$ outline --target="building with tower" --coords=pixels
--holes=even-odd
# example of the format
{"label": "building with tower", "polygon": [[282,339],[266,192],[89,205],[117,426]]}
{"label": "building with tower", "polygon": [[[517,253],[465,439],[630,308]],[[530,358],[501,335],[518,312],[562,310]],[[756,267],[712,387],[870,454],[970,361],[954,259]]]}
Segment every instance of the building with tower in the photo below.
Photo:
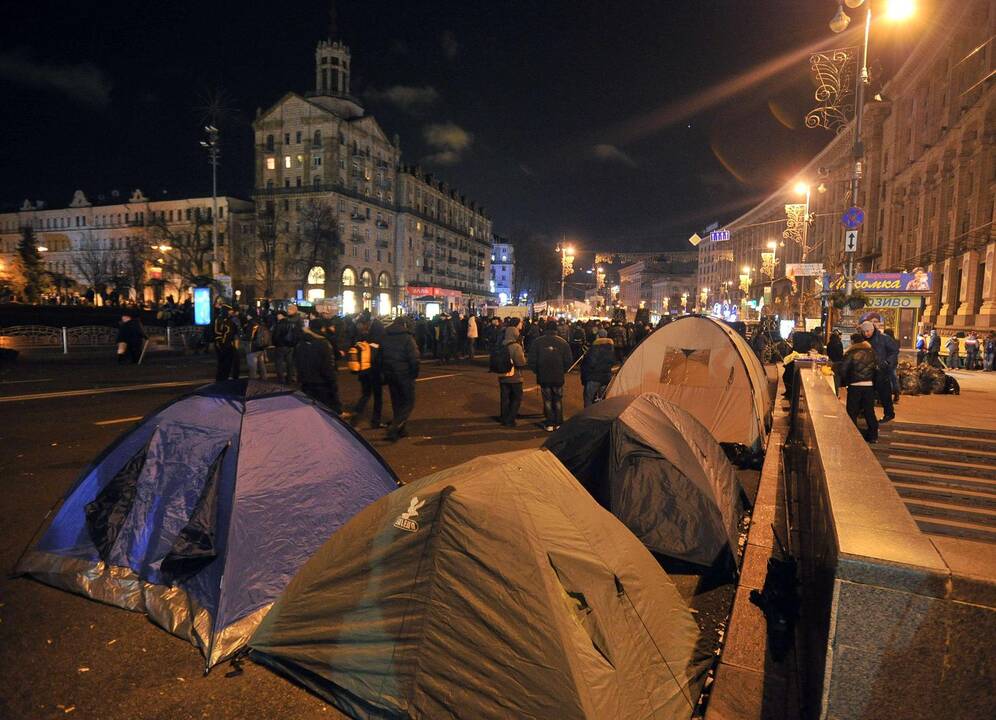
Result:
{"label": "building with tower", "polygon": [[389,138],[374,117],[365,114],[361,101],[351,95],[351,50],[337,38],[320,41],[316,47],[314,89],[306,93],[288,92],[266,111],[258,111],[254,122],[256,235],[237,249],[232,281],[248,297],[295,298],[329,302],[344,314],[367,310],[384,315],[399,307],[413,311],[436,299],[443,308],[477,307],[487,300],[492,223],[482,208],[421,168],[402,166],[399,137]]}

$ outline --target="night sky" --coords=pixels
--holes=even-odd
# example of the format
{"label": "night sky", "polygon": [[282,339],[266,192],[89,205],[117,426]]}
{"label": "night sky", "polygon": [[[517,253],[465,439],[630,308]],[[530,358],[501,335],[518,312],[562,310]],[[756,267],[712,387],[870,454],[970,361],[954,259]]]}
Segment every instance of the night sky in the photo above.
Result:
{"label": "night sky", "polygon": [[[389,135],[400,134],[404,163],[421,163],[488,208],[500,233],[568,233],[580,247],[631,249],[675,247],[713,220],[727,221],[788,179],[830,138],[825,131],[805,129],[801,119],[812,104],[806,49],[815,43],[842,44],[826,27],[837,4],[832,0],[696,0],[617,3],[549,0],[484,2],[339,1],[338,28],[353,52],[353,90]],[[223,158],[220,192],[248,198],[252,185],[252,117],[290,90],[305,92],[313,86],[315,42],[328,35],[328,2],[315,0],[281,3],[172,2],[7,3],[0,33],[0,205],[9,210],[28,198],[63,207],[79,187],[94,201],[139,187],[151,198],[210,194],[210,170],[198,142],[206,106],[222,104]]]}

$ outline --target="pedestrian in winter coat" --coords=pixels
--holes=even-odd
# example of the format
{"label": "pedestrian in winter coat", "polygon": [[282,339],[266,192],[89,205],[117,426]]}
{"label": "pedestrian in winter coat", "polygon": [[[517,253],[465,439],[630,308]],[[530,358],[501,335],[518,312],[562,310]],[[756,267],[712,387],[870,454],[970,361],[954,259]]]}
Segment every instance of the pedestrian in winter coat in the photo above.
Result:
{"label": "pedestrian in winter coat", "polygon": [[472,361],[475,359],[475,351],[479,333],[477,318],[472,314],[467,317],[466,338],[466,353],[469,360]]}
{"label": "pedestrian in winter coat", "polygon": [[238,345],[240,329],[237,317],[237,310],[229,305],[222,305],[216,315],[213,326],[214,342],[217,358],[216,381],[223,381],[230,377],[234,380],[239,378],[240,371],[240,360],[238,350]]}
{"label": "pedestrian in winter coat", "polygon": [[117,355],[118,362],[123,363],[126,359],[136,365],[141,357],[142,349],[147,336],[139,319],[126,311],[122,315],[116,340],[119,351]]}
{"label": "pedestrian in winter coat", "polygon": [[918,366],[924,362],[926,355],[926,351],[928,343],[928,336],[924,333],[919,333],[915,342],[916,356],[916,363]]}
{"label": "pedestrian in winter coat", "polygon": [[966,359],[965,368],[968,370],[976,370],[978,367],[978,361],[980,345],[979,339],[977,333],[972,331],[965,340]]}
{"label": "pedestrian in winter coat", "polygon": [[892,370],[898,363],[898,344],[890,337],[879,331],[873,322],[867,320],[861,323],[861,334],[870,344],[874,350],[877,362],[877,368],[874,384],[876,397],[883,407],[884,415],[881,422],[887,422],[895,418],[891,377]]}
{"label": "pedestrian in winter coat", "polygon": [[265,360],[266,349],[271,346],[271,333],[265,324],[261,322],[257,316],[250,314],[244,332],[245,347],[249,378],[266,380],[268,376]]}
{"label": "pedestrian in winter coat", "polygon": [[528,353],[529,365],[537,377],[537,382],[540,386],[544,407],[546,432],[551,432],[563,423],[563,389],[566,372],[573,363],[569,344],[557,335],[557,323],[551,320],[547,324],[543,334],[532,343]]}
{"label": "pedestrian in winter coat", "polygon": [[371,421],[371,427],[376,429],[381,427],[381,421],[383,401],[383,381],[381,367],[381,347],[386,333],[382,323],[377,318],[362,317],[357,323],[358,341],[368,343],[370,355],[370,368],[362,369],[356,374],[361,388],[361,394],[353,410],[351,421],[354,426],[358,424],[368,402],[373,398]]}
{"label": "pedestrian in winter coat", "polygon": [[611,371],[615,361],[614,343],[608,337],[606,331],[599,329],[595,340],[589,349],[581,365],[581,378],[584,395],[584,406],[588,407],[600,397],[613,376]]}
{"label": "pedestrian in winter coat", "polygon": [[941,340],[936,329],[931,330],[927,348],[927,363],[933,367],[937,368],[941,367],[939,356],[941,348]]}
{"label": "pedestrian in winter coat", "polygon": [[831,334],[827,344],[827,353],[828,357],[831,362],[841,362],[844,358],[844,352],[841,338],[840,331],[835,329]]}
{"label": "pedestrian in winter coat", "polygon": [[996,371],[996,331],[991,330],[986,337],[984,343],[984,370],[989,371]]}
{"label": "pedestrian in winter coat", "polygon": [[502,349],[507,355],[507,361],[508,371],[500,374],[498,378],[500,397],[500,409],[499,418],[502,425],[515,428],[517,415],[521,404],[523,393],[523,380],[521,371],[527,364],[525,355],[519,339],[519,331],[517,327],[511,325],[503,329]]}
{"label": "pedestrian in winter coat", "polygon": [[301,316],[296,311],[296,306],[292,306],[295,311],[292,315],[279,309],[276,314],[277,319],[272,334],[276,374],[278,383],[292,384],[295,379],[294,349],[301,338],[302,330]]}
{"label": "pedestrian in winter coat", "polygon": [[407,435],[406,424],[414,408],[415,398],[415,382],[419,373],[419,364],[418,350],[413,336],[404,318],[398,318],[387,328],[381,347],[381,369],[384,381],[387,383],[391,400],[393,417],[388,429],[387,438],[391,443]]}
{"label": "pedestrian in winter coat", "polygon": [[295,349],[295,360],[302,391],[310,397],[324,404],[337,414],[341,414],[342,408],[338,392],[336,362],[336,352],[325,333],[325,321],[316,318],[310,321]]}
{"label": "pedestrian in winter coat", "polygon": [[608,331],[608,336],[613,342],[617,362],[621,363],[625,359],[626,331],[620,322],[613,322]]}
{"label": "pedestrian in winter coat", "polygon": [[876,354],[870,342],[860,333],[856,333],[851,338],[852,342],[845,355],[840,370],[841,384],[848,388],[846,406],[847,412],[856,426],[859,413],[864,416],[867,426],[864,436],[867,441],[873,443],[878,441],[878,423],[875,412],[875,383],[878,371]]}
{"label": "pedestrian in winter coat", "polygon": [[948,353],[948,358],[947,363],[949,369],[959,369],[959,341],[956,336],[952,336],[947,340],[945,347]]}

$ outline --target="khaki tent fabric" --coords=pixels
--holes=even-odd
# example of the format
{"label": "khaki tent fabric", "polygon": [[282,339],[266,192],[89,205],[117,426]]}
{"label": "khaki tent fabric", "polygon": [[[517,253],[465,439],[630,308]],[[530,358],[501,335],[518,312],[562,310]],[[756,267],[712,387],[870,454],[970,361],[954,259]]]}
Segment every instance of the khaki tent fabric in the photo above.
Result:
{"label": "khaki tent fabric", "polygon": [[708,430],[688,412],[654,394],[648,393],[635,397],[624,396],[602,401],[574,416],[546,440],[544,447],[552,451],[601,504],[611,510],[652,552],[709,567],[728,549],[734,554],[737,548],[739,519],[742,512],[741,492],[734,468]]}
{"label": "khaki tent fabric", "polygon": [[707,317],[682,317],[657,330],[636,348],[609,385],[605,398],[629,395],[634,396],[647,392],[655,393],[685,409],[706,426],[719,443],[738,443],[756,449],[762,448],[771,413],[771,401],[763,368],[744,339],[725,324]]}
{"label": "khaki tent fabric", "polygon": [[365,509],[338,531],[299,572],[250,640],[257,658],[295,679],[355,718],[524,718],[563,719],[688,718],[701,670],[693,651],[698,628],[674,585],[636,538],[607,512],[598,506],[549,451],[533,450],[480,458],[404,486]]}

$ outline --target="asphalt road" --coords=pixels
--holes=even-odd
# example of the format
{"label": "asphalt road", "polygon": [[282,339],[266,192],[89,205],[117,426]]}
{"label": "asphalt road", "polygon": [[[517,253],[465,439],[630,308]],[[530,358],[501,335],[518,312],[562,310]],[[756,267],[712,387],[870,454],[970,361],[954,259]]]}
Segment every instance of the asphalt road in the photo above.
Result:
{"label": "asphalt road", "polygon": [[[202,656],[193,646],[164,632],[137,613],[131,613],[7,574],[83,467],[114,438],[132,427],[138,418],[213,377],[213,360],[208,357],[150,357],[144,367],[118,366],[96,353],[65,356],[43,355],[0,370],[0,525],[0,562],[5,571],[0,590],[0,718],[195,718],[325,718],[342,716],[315,697],[261,667],[246,662],[242,675],[226,678],[227,664],[202,677]],[[481,455],[537,447],[547,435],[540,426],[541,404],[537,387],[527,380],[519,427],[508,430],[497,423],[498,393],[495,377],[486,373],[486,358],[475,363],[425,364],[416,391],[416,408],[409,425],[410,436],[393,445],[384,439],[385,430],[359,429],[405,482]],[[700,608],[697,618],[712,631],[726,616],[732,585],[702,582],[696,575],[672,574],[681,591]],[[580,381],[575,373],[567,383],[565,416],[575,413],[581,406]],[[356,379],[342,371],[339,380],[344,401],[351,402],[359,395]]]}

